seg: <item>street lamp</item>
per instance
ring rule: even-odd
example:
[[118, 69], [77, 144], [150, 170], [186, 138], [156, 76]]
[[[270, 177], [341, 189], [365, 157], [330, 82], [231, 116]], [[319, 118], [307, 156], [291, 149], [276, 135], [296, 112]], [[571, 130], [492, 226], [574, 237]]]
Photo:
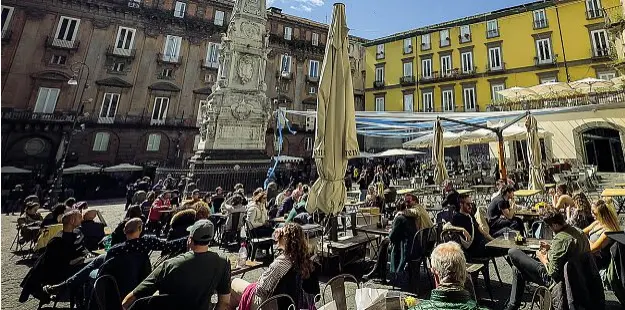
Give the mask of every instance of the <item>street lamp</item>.
[[67, 81], [68, 85], [76, 86], [80, 83], [78, 81], [81, 77], [84, 69], [86, 69], [86, 74], [85, 81], [78, 100], [79, 104], [77, 108], [74, 108], [78, 93], [78, 89], [76, 90], [72, 104], [71, 109], [74, 113], [74, 115], [69, 135], [62, 140], [61, 145], [63, 152], [51, 186], [53, 197], [58, 199], [58, 195], [54, 195], [57, 189], [63, 189], [62, 178], [63, 172], [65, 165], [66, 159], [73, 136], [77, 133], [76, 127], [77, 127], [79, 115], [81, 115], [84, 108], [84, 104], [82, 104], [82, 99], [85, 91], [89, 86], [88, 82], [90, 70], [89, 66], [83, 62], [78, 62], [71, 65], [69, 69], [73, 72], [73, 76]]

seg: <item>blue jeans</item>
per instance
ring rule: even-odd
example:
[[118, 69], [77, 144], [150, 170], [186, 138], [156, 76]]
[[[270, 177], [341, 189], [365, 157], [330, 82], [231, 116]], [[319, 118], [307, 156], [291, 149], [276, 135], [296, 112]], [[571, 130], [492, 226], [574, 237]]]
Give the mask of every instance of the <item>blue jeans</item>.
[[367, 193], [367, 192], [366, 188], [365, 190], [360, 190], [361, 194], [360, 192], [360, 201], [365, 201]]
[[99, 269], [105, 262], [106, 254], [101, 254], [92, 260], [80, 270], [73, 275], [65, 281], [67, 285], [71, 287], [74, 286], [81, 286], [89, 280], [96, 280]]

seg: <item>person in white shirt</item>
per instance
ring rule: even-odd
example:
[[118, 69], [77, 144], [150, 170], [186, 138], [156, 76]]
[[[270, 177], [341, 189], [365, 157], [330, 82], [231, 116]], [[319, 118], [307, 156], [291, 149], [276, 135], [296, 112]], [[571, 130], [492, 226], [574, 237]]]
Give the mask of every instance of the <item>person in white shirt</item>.
[[268, 221], [268, 212], [266, 208], [267, 200], [267, 193], [261, 188], [259, 188], [254, 191], [252, 201], [248, 206], [246, 211], [247, 215], [247, 220], [253, 233], [257, 237], [267, 237], [272, 236], [274, 229], [270, 225]]
[[[237, 191], [230, 197], [221, 205], [221, 212], [227, 216], [226, 222], [224, 228], [225, 231], [230, 231], [232, 226], [233, 214], [238, 213], [245, 213], [247, 209], [246, 202], [242, 191]], [[245, 214], [241, 214], [239, 218], [237, 229], [238, 232], [245, 222], [244, 220]]]

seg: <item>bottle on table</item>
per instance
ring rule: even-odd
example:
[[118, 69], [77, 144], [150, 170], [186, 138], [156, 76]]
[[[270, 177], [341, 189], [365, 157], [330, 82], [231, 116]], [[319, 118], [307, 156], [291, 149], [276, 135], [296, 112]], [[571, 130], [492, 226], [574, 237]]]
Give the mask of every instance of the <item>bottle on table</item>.
[[245, 242], [242, 242], [239, 250], [238, 253], [237, 267], [245, 267], [246, 265], [248, 254], [246, 244]]

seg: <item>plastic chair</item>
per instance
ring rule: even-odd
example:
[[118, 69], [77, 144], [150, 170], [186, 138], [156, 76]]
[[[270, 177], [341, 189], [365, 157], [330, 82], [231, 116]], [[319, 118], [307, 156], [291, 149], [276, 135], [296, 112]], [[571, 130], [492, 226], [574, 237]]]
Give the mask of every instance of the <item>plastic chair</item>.
[[247, 238], [247, 243], [250, 247], [250, 251], [248, 251], [248, 256], [251, 260], [255, 260], [256, 256], [256, 253], [259, 249], [266, 248], [271, 252], [271, 256], [274, 257], [273, 246], [273, 237], [259, 237], [255, 234], [250, 222], [246, 220], [245, 223], [245, 230]]
[[90, 305], [94, 300], [98, 310], [122, 310], [121, 302], [122, 300], [118, 289], [116, 279], [109, 275], [104, 275], [96, 279], [90, 302], [89, 309], [95, 309]]
[[546, 287], [542, 286], [538, 286], [536, 290], [533, 295], [532, 301], [530, 310], [533, 310], [536, 305], [538, 310], [552, 310], [552, 296], [550, 290]]
[[357, 279], [353, 275], [347, 274], [340, 274], [330, 279], [324, 287], [322, 291], [322, 300], [324, 305], [327, 303], [325, 297], [326, 289], [330, 286], [332, 294], [332, 300], [336, 301], [337, 310], [347, 310], [347, 304], [345, 288], [345, 279], [350, 279], [357, 284], [357, 288], [361, 288], [361, 286]]
[[282, 298], [287, 299], [290, 303], [287, 308], [287, 310], [291, 309], [296, 310], [295, 302], [294, 301], [289, 295], [285, 294], [279, 294], [271, 297], [266, 300], [259, 305], [258, 310], [273, 310], [284, 309], [278, 305], [278, 300]]

